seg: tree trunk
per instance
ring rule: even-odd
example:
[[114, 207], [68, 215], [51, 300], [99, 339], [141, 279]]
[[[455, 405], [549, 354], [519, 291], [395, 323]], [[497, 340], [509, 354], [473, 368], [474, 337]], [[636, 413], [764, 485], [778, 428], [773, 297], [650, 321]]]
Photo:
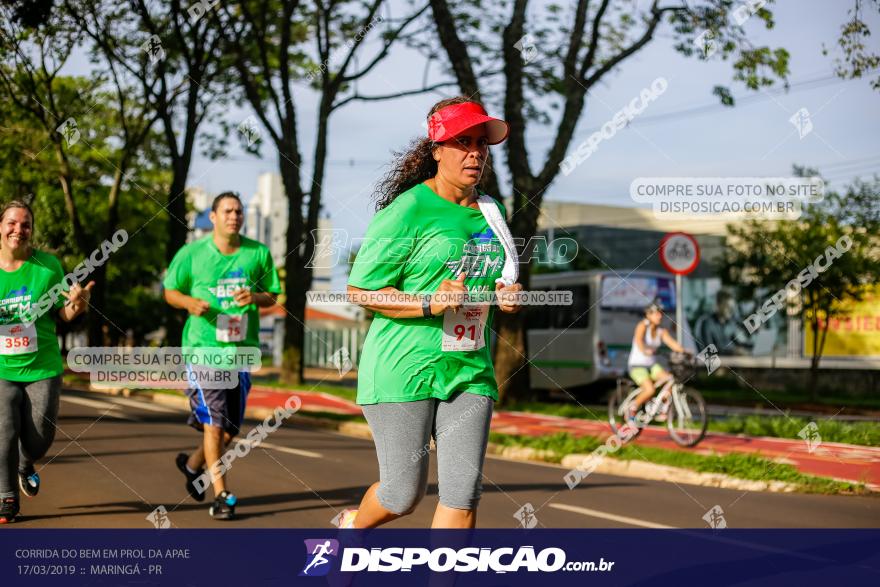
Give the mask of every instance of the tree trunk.
[[91, 298], [89, 303], [90, 309], [88, 316], [87, 331], [88, 345], [92, 347], [99, 346], [105, 346], [105, 342], [102, 327], [106, 322], [108, 327], [115, 330], [117, 327], [110, 323], [106, 316], [107, 311], [106, 296], [106, 261], [105, 264], [95, 268], [94, 272], [86, 279], [86, 283], [90, 280], [95, 280], [95, 285], [91, 293]]
[[285, 321], [284, 344], [280, 377], [283, 382], [294, 385], [300, 385], [304, 378], [303, 363], [306, 291], [310, 284], [310, 272], [305, 269], [304, 264], [308, 258], [303, 255], [304, 224], [302, 207], [304, 199], [304, 194], [300, 184], [299, 167], [299, 155], [283, 145], [276, 145], [279, 153], [279, 169], [288, 202], [288, 224], [286, 236], [286, 246], [284, 290], [286, 297], [285, 307], [286, 311]]
[[306, 290], [302, 287], [301, 266], [292, 271], [290, 267], [291, 263], [288, 263], [286, 273], [284, 286], [287, 293], [284, 339], [284, 350], [282, 355], [281, 378], [282, 382], [294, 385], [302, 384], [304, 377], [303, 354], [304, 350]]
[[[820, 321], [818, 313], [818, 307], [812, 297], [808, 295], [810, 311], [810, 320], [812, 328], [814, 334], [812, 344], [812, 354], [811, 358], [807, 389], [809, 393], [811, 401], [818, 401], [818, 370], [821, 352], [820, 341]], [[826, 314], [825, 329], [827, 332], [828, 322]]]
[[[312, 286], [313, 269], [308, 264], [308, 260], [312, 259], [316, 244], [311, 232], [318, 226], [323, 179], [326, 157], [328, 123], [333, 96], [325, 92], [320, 103], [311, 185], [305, 221], [301, 221], [304, 195], [300, 187], [298, 173], [294, 175], [295, 167], [287, 160], [290, 179], [284, 180], [289, 202], [289, 219], [287, 233], [287, 249], [289, 253], [285, 261], [285, 277], [286, 309], [284, 347], [281, 374], [282, 382], [297, 385], [304, 381], [304, 355], [306, 294]], [[294, 210], [298, 210], [297, 223], [292, 222]], [[286, 187], [291, 181], [291, 188]]]
[[59, 182], [61, 186], [65, 202], [65, 207], [72, 225], [74, 241], [79, 249], [81, 254], [88, 254], [93, 247], [92, 247], [80, 221], [74, 195], [73, 180], [73, 176], [68, 159], [60, 140], [53, 136], [56, 158], [59, 164]]
[[[105, 346], [106, 341], [103, 332], [102, 327], [105, 322], [113, 335], [125, 336], [125, 332], [119, 332], [119, 326], [112, 323], [107, 316], [108, 312], [106, 300], [108, 267], [112, 259], [108, 257], [101, 266], [96, 267], [91, 275], [85, 279], [84, 287], [90, 280], [96, 282], [91, 292], [90, 305], [94, 311], [89, 312], [87, 330], [88, 342], [89, 346]], [[130, 153], [126, 153], [122, 157], [114, 177], [114, 182], [110, 189], [108, 196], [107, 222], [104, 231], [104, 241], [110, 242], [119, 225], [119, 199], [123, 178], [129, 166]], [[95, 248], [99, 247], [104, 243], [96, 243]]]
[[496, 381], [498, 385], [499, 403], [503, 405], [515, 400], [531, 399], [532, 395], [530, 390], [528, 364], [525, 359], [527, 351], [524, 323], [525, 318], [523, 312], [512, 314], [497, 312], [495, 322], [498, 336], [494, 356]]
[[830, 323], [831, 313], [829, 307], [823, 310], [825, 317], [824, 321], [818, 318], [818, 309], [813, 309], [813, 330], [814, 334], [813, 341], [813, 356], [811, 360], [811, 371], [809, 381], [809, 387], [810, 397], [813, 402], [818, 401], [819, 397], [818, 387], [819, 371], [819, 364], [822, 357]]
[[[497, 313], [498, 340], [496, 345], [494, 358], [496, 378], [499, 388], [499, 402], [503, 404], [516, 400], [525, 400], [534, 397], [531, 390], [528, 362], [528, 350], [525, 325], [525, 317], [528, 307], [524, 307], [518, 314], [509, 314]], [[539, 210], [538, 206], [528, 204], [530, 198], [522, 198], [522, 193], [531, 196], [534, 188], [533, 181], [514, 181], [514, 199], [521, 199], [514, 206], [516, 212], [510, 222], [511, 233], [514, 239], [522, 239], [526, 243], [536, 229]], [[530, 287], [530, 252], [524, 247], [519, 266], [519, 282], [526, 292]]]
[[816, 402], [819, 398], [818, 390], [819, 368], [819, 357], [814, 355], [811, 359], [810, 370], [808, 381], [808, 389], [811, 401]]
[[[189, 160], [184, 161], [180, 160], [174, 164], [174, 172], [171, 187], [169, 192], [167, 209], [169, 213], [168, 222], [168, 239], [165, 252], [166, 266], [169, 266], [174, 256], [186, 243], [188, 229], [186, 225], [179, 222], [174, 217], [186, 221], [186, 200], [185, 191], [189, 165]], [[186, 317], [185, 313], [166, 304], [165, 315], [166, 336], [165, 340], [171, 345], [181, 345], [183, 328]]]

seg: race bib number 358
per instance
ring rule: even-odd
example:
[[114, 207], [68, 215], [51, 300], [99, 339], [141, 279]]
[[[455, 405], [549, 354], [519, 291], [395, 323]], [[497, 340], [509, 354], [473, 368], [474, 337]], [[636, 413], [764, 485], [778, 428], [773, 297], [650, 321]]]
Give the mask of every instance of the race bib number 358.
[[488, 306], [465, 306], [455, 313], [450, 310], [444, 312], [442, 344], [442, 351], [472, 351], [481, 349], [485, 346], [484, 333], [485, 322], [488, 314]]
[[0, 355], [13, 355], [34, 352], [38, 350], [37, 334], [35, 324], [26, 325], [19, 323], [14, 323], [0, 326]]

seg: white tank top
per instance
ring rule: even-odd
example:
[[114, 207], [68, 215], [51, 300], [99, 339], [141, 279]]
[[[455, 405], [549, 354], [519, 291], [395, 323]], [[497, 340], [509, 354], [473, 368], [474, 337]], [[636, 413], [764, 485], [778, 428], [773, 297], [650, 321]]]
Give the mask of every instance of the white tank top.
[[[629, 355], [628, 368], [637, 367], [649, 367], [657, 362], [656, 355], [646, 355], [637, 344], [637, 340], [634, 333], [631, 350]], [[651, 336], [651, 326], [647, 319], [642, 322], [646, 325], [643, 345], [649, 348], [656, 352], [662, 344], [662, 328], [658, 326], [653, 339]]]

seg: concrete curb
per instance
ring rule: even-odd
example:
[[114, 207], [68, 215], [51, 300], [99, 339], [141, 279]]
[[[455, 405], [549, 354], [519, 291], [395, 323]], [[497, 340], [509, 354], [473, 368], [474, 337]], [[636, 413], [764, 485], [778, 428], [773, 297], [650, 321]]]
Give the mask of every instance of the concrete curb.
[[[556, 465], [563, 469], [572, 470], [582, 468], [603, 474], [692, 485], [747, 491], [761, 491], [790, 493], [798, 491], [797, 485], [779, 481], [758, 481], [741, 479], [718, 473], [705, 473], [683, 468], [656, 464], [645, 461], [616, 459], [612, 457], [602, 458], [595, 467], [591, 464], [587, 465], [594, 457], [589, 454], [565, 454], [560, 461], [553, 451], [526, 447], [506, 446], [489, 442], [486, 453], [508, 460], [522, 462], [537, 462]], [[359, 422], [347, 422], [317, 417], [294, 414], [285, 422], [310, 428], [328, 430], [348, 436], [372, 440], [372, 434], [368, 424]], [[147, 398], [156, 403], [186, 409], [190, 405], [186, 398], [163, 393], [147, 392], [132, 394], [129, 390], [103, 389], [92, 389], [88, 386], [68, 386], [66, 388], [78, 391], [128, 397], [132, 395], [142, 398]], [[261, 420], [274, 414], [274, 408], [254, 407], [246, 409], [246, 417]], [[560, 482], [565, 485], [561, 475]]]
[[[699, 472], [683, 468], [656, 464], [645, 461], [602, 458], [593, 470], [599, 473], [652, 480], [748, 491], [764, 491], [789, 493], [797, 491], [797, 485], [779, 481], [761, 481], [740, 479], [723, 474]], [[583, 468], [589, 470], [592, 466], [593, 456], [589, 454], [569, 454], [564, 457], [560, 463], [563, 467], [571, 469]], [[591, 463], [588, 468], [586, 463]]]
[[591, 462], [595, 459], [589, 454], [567, 454], [558, 462], [558, 455], [548, 450], [541, 450], [524, 447], [505, 446], [489, 443], [489, 453], [511, 460], [522, 461], [552, 462], [564, 469], [574, 470], [579, 468], [603, 474], [693, 485], [750, 491], [791, 492], [797, 491], [797, 486], [786, 482], [774, 481], [769, 482], [746, 480], [716, 473], [703, 473], [683, 468], [656, 464], [645, 461], [616, 459], [612, 457], [602, 458], [595, 467]]
[[526, 462], [539, 462], [559, 465], [557, 454], [552, 451], [548, 450], [517, 446], [507, 446], [489, 442], [487, 449], [487, 453], [494, 456], [510, 460]]

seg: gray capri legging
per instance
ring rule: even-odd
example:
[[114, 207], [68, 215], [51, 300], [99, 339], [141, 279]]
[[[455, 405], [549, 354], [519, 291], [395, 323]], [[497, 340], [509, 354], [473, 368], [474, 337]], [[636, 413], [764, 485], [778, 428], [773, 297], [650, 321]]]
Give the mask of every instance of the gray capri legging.
[[34, 462], [44, 456], [52, 444], [55, 435], [61, 385], [61, 375], [32, 382], [15, 382], [0, 379], [0, 498], [16, 497], [19, 491], [17, 476], [19, 470], [26, 471], [33, 466]]
[[447, 400], [427, 399], [418, 401], [370, 404], [361, 406], [373, 434], [380, 470], [380, 483], [376, 496], [382, 507], [396, 514], [410, 513], [425, 495], [427, 486], [430, 445], [430, 438], [434, 438], [437, 450], [439, 502], [446, 507], [467, 510], [475, 509], [480, 499], [483, 460], [485, 456], [493, 405], [492, 398], [459, 391]]

